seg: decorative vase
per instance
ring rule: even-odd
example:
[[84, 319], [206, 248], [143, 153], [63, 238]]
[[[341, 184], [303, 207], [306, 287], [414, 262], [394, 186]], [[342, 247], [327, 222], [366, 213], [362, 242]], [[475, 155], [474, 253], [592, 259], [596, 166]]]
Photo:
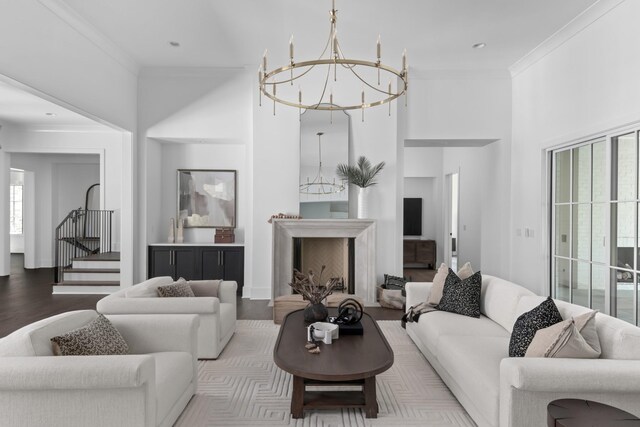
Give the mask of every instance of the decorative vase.
[[369, 187], [359, 187], [358, 196], [358, 202], [357, 219], [364, 219], [368, 218], [368, 201]]
[[177, 244], [178, 243], [183, 243], [184, 241], [184, 231], [183, 224], [182, 220], [179, 220], [178, 223], [177, 231], [175, 240]]
[[310, 303], [305, 308], [303, 313], [305, 322], [311, 322], [309, 323], [317, 322], [325, 321], [328, 315], [328, 311], [326, 307], [321, 303], [316, 303], [314, 304]]
[[174, 218], [171, 218], [170, 220], [170, 224], [168, 236], [168, 240], [167, 238], [168, 243], [174, 243], [175, 241], [175, 222]]

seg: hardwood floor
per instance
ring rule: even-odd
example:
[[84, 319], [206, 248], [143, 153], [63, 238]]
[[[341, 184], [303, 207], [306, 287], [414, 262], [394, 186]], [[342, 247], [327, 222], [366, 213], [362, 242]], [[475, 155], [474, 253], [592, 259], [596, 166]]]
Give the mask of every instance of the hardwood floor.
[[[25, 270], [23, 266], [24, 260], [22, 254], [11, 254], [11, 276], [0, 277], [0, 338], [24, 326], [47, 317], [67, 311], [87, 309], [95, 309], [96, 302], [105, 296], [101, 295], [52, 295], [53, 269], [45, 268], [41, 269]], [[273, 318], [272, 308], [267, 300], [253, 300], [238, 298], [237, 313], [238, 319], [269, 320]], [[376, 320], [398, 320], [402, 317], [403, 311], [383, 308], [367, 307], [366, 311]]]

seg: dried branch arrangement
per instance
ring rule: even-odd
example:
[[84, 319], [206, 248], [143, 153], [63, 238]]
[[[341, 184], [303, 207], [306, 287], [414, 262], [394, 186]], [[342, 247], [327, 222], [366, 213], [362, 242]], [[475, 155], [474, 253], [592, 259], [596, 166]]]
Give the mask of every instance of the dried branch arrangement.
[[293, 272], [293, 282], [289, 284], [295, 291], [302, 295], [304, 299], [309, 301], [313, 304], [321, 303], [327, 296], [331, 294], [336, 287], [340, 282], [340, 278], [331, 278], [323, 284], [322, 281], [322, 275], [326, 267], [323, 265], [317, 280], [312, 270], [306, 276], [296, 269]]

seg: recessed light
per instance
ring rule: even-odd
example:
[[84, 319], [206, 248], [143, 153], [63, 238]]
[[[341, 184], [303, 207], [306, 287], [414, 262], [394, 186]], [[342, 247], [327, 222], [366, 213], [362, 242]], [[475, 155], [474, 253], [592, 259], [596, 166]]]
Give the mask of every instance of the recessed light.
[[169, 45], [173, 47], [180, 47], [180, 43], [176, 41], [169, 41]]
[[472, 48], [477, 49], [481, 49], [487, 46], [486, 45], [485, 43], [477, 43], [473, 45], [472, 44]]
[[55, 117], [57, 115], [54, 113], [48, 112], [44, 114], [51, 117]]

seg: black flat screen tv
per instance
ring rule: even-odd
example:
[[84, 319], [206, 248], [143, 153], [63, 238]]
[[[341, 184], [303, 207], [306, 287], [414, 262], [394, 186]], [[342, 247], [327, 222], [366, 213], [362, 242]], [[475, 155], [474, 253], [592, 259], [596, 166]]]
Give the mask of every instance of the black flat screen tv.
[[422, 198], [404, 198], [404, 215], [403, 232], [404, 236], [422, 236]]

